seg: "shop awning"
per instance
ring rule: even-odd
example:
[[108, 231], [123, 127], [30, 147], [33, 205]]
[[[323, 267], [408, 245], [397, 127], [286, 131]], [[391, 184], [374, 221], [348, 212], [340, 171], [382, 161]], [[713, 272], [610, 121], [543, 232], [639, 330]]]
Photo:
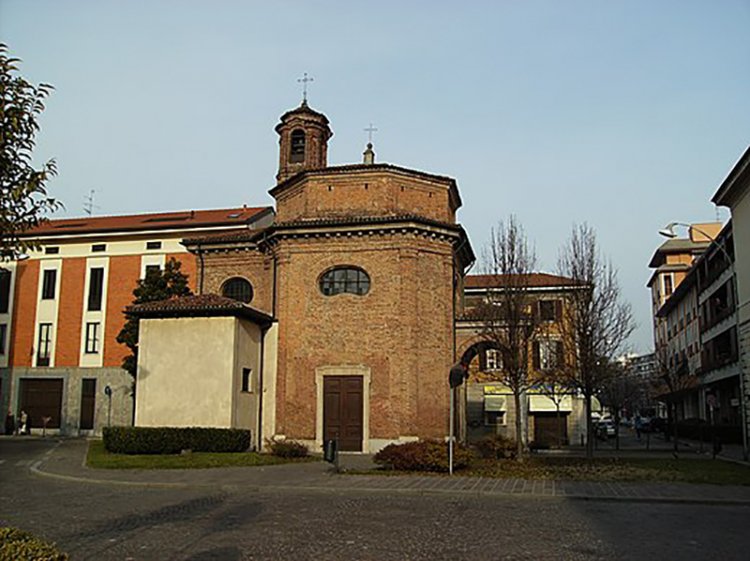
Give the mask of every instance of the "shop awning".
[[[550, 412], [555, 413], [557, 409], [555, 401], [559, 399], [556, 395], [554, 400], [544, 395], [531, 395], [529, 398], [529, 412]], [[572, 412], [572, 398], [569, 394], [561, 397], [559, 411], [562, 412]]]
[[491, 412], [506, 412], [506, 397], [498, 395], [484, 395], [484, 410]]

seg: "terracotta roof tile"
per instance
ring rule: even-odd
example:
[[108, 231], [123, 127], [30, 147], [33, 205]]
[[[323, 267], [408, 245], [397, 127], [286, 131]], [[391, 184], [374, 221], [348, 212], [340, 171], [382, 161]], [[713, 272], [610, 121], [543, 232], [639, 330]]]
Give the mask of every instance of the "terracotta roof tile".
[[214, 294], [200, 294], [128, 306], [125, 312], [139, 317], [148, 318], [179, 317], [192, 317], [237, 316], [245, 317], [262, 324], [270, 324], [274, 319], [267, 314], [239, 301], [229, 298]]
[[201, 244], [243, 242], [249, 242], [253, 241], [263, 233], [269, 230], [268, 228], [256, 229], [241, 228], [239, 229], [227, 230], [190, 238], [186, 238], [181, 242], [185, 245], [192, 245]]
[[[566, 287], [575, 286], [581, 284], [573, 279], [561, 276], [544, 273], [533, 273], [529, 275], [528, 286], [534, 288], [557, 287]], [[465, 278], [465, 288], [500, 288], [507, 285], [507, 280], [510, 275], [467, 275]]]
[[48, 220], [23, 235], [27, 237], [78, 234], [100, 232], [125, 231], [138, 231], [168, 229], [192, 229], [204, 227], [220, 226], [241, 225], [251, 222], [267, 212], [272, 212], [272, 207], [243, 207], [224, 209], [200, 210], [192, 210], [172, 212], [114, 216], [88, 217]]

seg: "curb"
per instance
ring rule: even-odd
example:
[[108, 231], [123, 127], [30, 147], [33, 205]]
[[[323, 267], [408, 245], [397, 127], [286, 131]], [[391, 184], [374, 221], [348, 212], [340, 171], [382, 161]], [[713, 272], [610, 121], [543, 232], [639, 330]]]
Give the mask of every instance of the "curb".
[[35, 475], [69, 482], [114, 485], [130, 487], [176, 489], [216, 489], [227, 492], [231, 492], [240, 490], [255, 493], [292, 493], [296, 492], [324, 494], [350, 494], [355, 493], [399, 495], [406, 496], [443, 496], [508, 499], [573, 501], [588, 502], [701, 505], [716, 506], [735, 506], [750, 507], [750, 500], [682, 497], [640, 497], [609, 495], [584, 495], [570, 494], [539, 495], [444, 489], [381, 488], [363, 487], [303, 485], [272, 485], [262, 486], [251, 484], [246, 485], [228, 484], [149, 482], [89, 478], [44, 471], [41, 466], [44, 460], [37, 460], [29, 469]]

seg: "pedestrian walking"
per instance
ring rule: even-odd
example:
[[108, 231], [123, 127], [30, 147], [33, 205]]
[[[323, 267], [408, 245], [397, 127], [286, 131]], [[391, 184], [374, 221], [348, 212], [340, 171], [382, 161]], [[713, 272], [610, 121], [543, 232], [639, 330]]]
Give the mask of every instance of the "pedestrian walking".
[[24, 434], [30, 434], [28, 423], [29, 425], [29, 417], [27, 413], [22, 409], [19, 416], [19, 433], [23, 435]]
[[643, 426], [642, 417], [641, 419], [640, 415], [636, 415], [634, 423], [635, 428], [636, 432], [637, 440], [641, 441], [641, 433]]
[[16, 427], [15, 424], [15, 417], [9, 408], [5, 421], [5, 435], [11, 435], [15, 434]]

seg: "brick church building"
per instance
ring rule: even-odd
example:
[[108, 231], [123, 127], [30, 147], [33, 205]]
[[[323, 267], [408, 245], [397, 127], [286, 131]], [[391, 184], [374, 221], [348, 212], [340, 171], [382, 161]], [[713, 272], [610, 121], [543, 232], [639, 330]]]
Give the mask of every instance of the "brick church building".
[[[9, 296], [8, 328], [13, 335], [2, 378], [3, 402], [12, 409], [36, 407], [41, 398], [62, 403], [56, 424], [64, 432], [82, 431], [85, 408], [88, 429], [127, 422], [128, 376], [117, 368], [125, 349], [112, 341], [121, 326], [128, 295], [148, 264], [146, 247], [161, 256], [152, 265], [162, 265], [166, 257], [177, 256], [188, 273], [195, 296], [130, 308], [142, 320], [134, 423], [143, 426], [232, 426], [252, 429], [257, 446], [270, 437], [286, 437], [315, 446], [336, 435], [343, 450], [372, 452], [390, 442], [429, 437], [442, 438], [448, 432], [448, 371], [456, 359], [455, 320], [465, 271], [475, 259], [467, 235], [455, 219], [461, 200], [453, 178], [376, 162], [369, 144], [362, 163], [329, 167], [326, 153], [332, 133], [327, 118], [304, 103], [283, 115], [276, 129], [279, 136], [279, 164], [276, 184], [270, 191], [276, 210], [261, 208], [120, 217], [113, 217], [52, 221], [29, 235], [41, 237], [48, 250], [53, 238], [59, 253], [37, 255], [15, 265], [7, 282], [16, 286]], [[93, 269], [96, 279], [106, 311], [89, 311]], [[91, 357], [94, 343], [90, 332], [99, 321], [101, 357]], [[52, 284], [47, 268], [58, 270], [50, 304], [39, 296]], [[115, 391], [115, 408], [101, 396], [105, 384]], [[18, 287], [33, 285], [36, 293]]]

